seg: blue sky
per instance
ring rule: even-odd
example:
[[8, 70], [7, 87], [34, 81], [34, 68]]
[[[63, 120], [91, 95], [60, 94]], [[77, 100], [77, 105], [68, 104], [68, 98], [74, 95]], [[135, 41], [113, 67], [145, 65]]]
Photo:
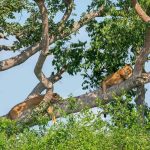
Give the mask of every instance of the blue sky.
[[[18, 66], [8, 70], [0, 73], [0, 85], [1, 83], [0, 90], [0, 116], [6, 114], [12, 107], [18, 103], [23, 101], [31, 91], [38, 82], [39, 82], [35, 76], [33, 70], [39, 54], [38, 52], [37, 54], [33, 56], [24, 63]], [[62, 80], [58, 81], [55, 86], [54, 88], [55, 92], [58, 92], [62, 97], [66, 97], [71, 94], [75, 95], [73, 96], [79, 95], [86, 92], [82, 90], [82, 89], [81, 85], [83, 80], [79, 73], [77, 76], [69, 76], [66, 72], [63, 76]], [[78, 8], [77, 6], [76, 13], [77, 11], [79, 15], [80, 14], [86, 9], [87, 4], [89, 4], [91, 0], [87, 0], [85, 5], [85, 0], [76, 0], [77, 4]], [[89, 38], [88, 37], [87, 33], [85, 32], [85, 28], [81, 28], [80, 31], [80, 35], [76, 37], [73, 37], [72, 41], [75, 41], [79, 39], [83, 41], [84, 41]], [[48, 75], [53, 71], [53, 67], [51, 65], [51, 57], [49, 57], [44, 66], [44, 72]], [[17, 53], [10, 52], [6, 52], [2, 51], [1, 53], [0, 51], [0, 60], [2, 60], [8, 58], [17, 54]], [[11, 45], [12, 41], [0, 40], [0, 45], [6, 43], [10, 45]], [[19, 18], [20, 20], [18, 21], [23, 21], [24, 19], [23, 13]], [[147, 71], [149, 70], [150, 72], [150, 64], [147, 64], [146, 67]], [[146, 100], [148, 101], [150, 94], [149, 95], [147, 91], [147, 96]], [[150, 89], [150, 83], [146, 88]], [[9, 39], [13, 40], [13, 37]]]

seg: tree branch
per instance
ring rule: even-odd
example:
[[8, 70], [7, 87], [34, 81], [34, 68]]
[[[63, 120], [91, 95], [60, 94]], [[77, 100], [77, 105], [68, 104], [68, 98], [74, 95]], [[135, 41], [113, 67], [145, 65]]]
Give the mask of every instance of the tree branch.
[[[146, 74], [142, 74], [142, 77], [141, 75], [140, 80], [137, 78], [132, 77], [118, 85], [112, 87], [108, 89], [108, 100], [104, 100], [102, 99], [103, 97], [102, 91], [97, 90], [92, 92], [75, 97], [76, 101], [76, 106], [78, 106], [74, 109], [70, 108], [70, 102], [66, 99], [67, 100], [58, 101], [55, 103], [55, 107], [58, 108], [67, 114], [79, 112], [84, 108], [91, 108], [98, 107], [99, 105], [96, 100], [98, 97], [103, 104], [107, 104], [108, 103], [114, 99], [113, 95], [121, 96], [123, 91], [127, 91], [131, 90], [131, 89], [142, 85], [146, 83], [150, 82], [150, 73], [144, 73]], [[56, 111], [55, 114], [56, 117], [61, 117], [60, 111]], [[31, 122], [27, 122], [25, 123], [30, 124], [32, 121], [30, 120]], [[23, 121], [25, 120], [20, 119]]]
[[2, 33], [0, 33], [0, 39], [4, 39], [8, 40], [8, 38]]
[[[14, 57], [12, 57], [8, 59], [0, 61], [0, 71], [3, 71], [11, 68], [21, 64], [23, 63], [29, 58], [33, 55], [40, 50], [40, 44], [38, 43], [34, 44], [36, 45], [30, 46], [30, 47], [26, 49], [18, 55]], [[101, 6], [98, 11], [92, 12], [91, 12], [87, 14], [77, 22], [75, 22], [72, 29], [71, 28], [71, 32], [67, 32], [60, 35], [62, 36], [59, 36], [55, 37], [55, 35], [52, 35], [49, 40], [49, 44], [53, 44], [55, 41], [66, 37], [72, 33], [77, 31], [77, 30], [83, 26], [88, 22], [94, 18], [100, 15], [100, 14], [103, 10], [103, 6]], [[84, 19], [88, 18], [87, 19], [87, 20]]]
[[3, 71], [9, 69], [18, 65], [19, 65], [24, 62], [33, 55], [37, 52], [39, 51], [40, 47], [39, 48], [39, 43], [36, 43], [36, 44], [28, 48], [23, 51], [18, 55], [14, 57], [12, 57], [8, 59], [0, 61], [0, 71]]
[[[54, 76], [53, 74], [47, 79], [54, 84], [55, 83], [62, 78], [62, 74], [66, 71], [67, 67], [67, 65], [63, 66]], [[41, 83], [38, 83], [32, 91], [27, 98], [27, 99], [30, 98], [34, 97], [42, 93], [42, 91], [46, 90], [45, 89], [44, 85], [40, 82]]]
[[[107, 90], [108, 96], [108, 100], [104, 100], [102, 99], [103, 97], [102, 91], [99, 90], [99, 89], [82, 95], [75, 97], [76, 101], [76, 105], [75, 109], [71, 109], [70, 107], [70, 103], [67, 99], [59, 101], [56, 101], [55, 105], [57, 109], [58, 108], [59, 108], [68, 114], [78, 112], [82, 110], [83, 108], [87, 107], [89, 108], [98, 107], [99, 105], [96, 100], [98, 97], [102, 103], [102, 104], [106, 104], [113, 100], [114, 98], [114, 94], [118, 96], [122, 95], [123, 90], [124, 91], [128, 91], [132, 89], [133, 88], [137, 87], [142, 86], [147, 83], [150, 82], [150, 72], [148, 73], [144, 73], [139, 77], [135, 77], [133, 76], [121, 83], [121, 84], [111, 87]], [[28, 117], [27, 116], [33, 112], [31, 111], [27, 111], [27, 109], [26, 108], [26, 113], [21, 112], [23, 113], [18, 117], [20, 118], [16, 118], [17, 120], [29, 125], [33, 125], [33, 121], [32, 118], [28, 119], [27, 119]], [[60, 111], [55, 110], [55, 116], [58, 117], [60, 117], [61, 116]], [[43, 115], [48, 114], [45, 112], [43, 112]], [[21, 102], [24, 103], [26, 102]], [[35, 121], [34, 124], [36, 123]]]
[[[101, 6], [98, 11], [88, 13], [83, 16], [83, 18], [82, 18], [78, 21], [74, 23], [73, 28], [72, 27], [71, 32], [67, 32], [61, 35], [61, 37], [56, 37], [52, 36], [50, 40], [50, 44], [54, 41], [60, 38], [63, 38], [74, 32], [75, 32], [84, 25], [92, 19], [100, 15], [101, 11], [102, 12], [104, 8], [105, 7]], [[37, 85], [29, 95], [28, 97], [33, 96], [39, 94], [44, 90], [45, 90], [44, 86], [40, 83], [37, 84]], [[49, 77], [49, 81], [50, 79], [52, 77]], [[64, 17], [62, 18], [66, 18], [68, 17]], [[55, 82], [58, 81], [57, 79]], [[65, 71], [64, 69], [63, 73]], [[69, 15], [68, 16], [69, 18]], [[62, 69], [63, 71], [63, 68]]]
[[59, 28], [58, 29], [59, 32], [61, 32], [65, 26], [65, 22], [67, 21], [71, 14], [73, 7], [73, 3], [74, 5], [73, 0], [70, 0], [70, 1], [66, 7], [67, 7], [65, 12], [61, 20], [58, 24]]
[[66, 32], [60, 33], [60, 36], [55, 37], [55, 40], [60, 39], [62, 39], [71, 34], [77, 31], [91, 20], [95, 18], [95, 17], [99, 17], [103, 11], [104, 9], [103, 5], [98, 9], [100, 10], [96, 11], [90, 12], [86, 14], [78, 21], [73, 24], [72, 28], [69, 29], [71, 30]]
[[45, 88], [50, 89], [52, 89], [52, 82], [49, 81], [46, 77], [42, 71], [43, 66], [47, 56], [49, 45], [49, 36], [48, 32], [49, 34], [48, 17], [48, 12], [46, 7], [44, 3], [44, 0], [35, 0], [35, 1], [37, 4], [39, 8], [42, 18], [42, 40], [40, 46], [41, 44], [41, 53], [39, 57], [34, 70], [35, 74], [37, 77], [45, 87]]
[[144, 111], [145, 105], [145, 93], [146, 93], [144, 85], [142, 85], [138, 87], [137, 90], [137, 95], [135, 101], [138, 113], [138, 119], [139, 125], [144, 125], [145, 119], [144, 113], [145, 109]]
[[149, 22], [150, 20], [150, 18], [145, 12], [140, 5], [137, 0], [131, 0], [131, 2], [135, 10], [141, 19], [145, 22]]
[[[92, 19], [100, 15], [100, 14], [103, 10], [104, 9], [103, 6], [101, 6], [98, 11], [88, 13], [82, 18], [78, 21], [74, 23], [72, 30], [71, 28], [71, 32], [72, 33], [68, 32], [64, 34], [63, 34], [61, 38], [63, 38], [74, 32], [75, 32], [84, 25]], [[31, 97], [39, 94], [44, 90], [45, 90], [44, 85], [43, 87], [42, 83], [38, 83], [31, 93], [29, 94], [28, 99], [31, 95]], [[54, 43], [52, 42], [60, 38], [52, 36], [50, 39], [50, 44]], [[64, 70], [62, 71], [64, 74], [65, 70], [66, 69], [62, 69], [65, 67], [61, 67], [63, 68], [59, 71]], [[55, 82], [51, 81], [54, 83], [57, 81], [59, 80], [56, 80]], [[47, 78], [50, 80], [51, 77]]]
[[[136, 74], [138, 77], [142, 72], [143, 66], [144, 64], [147, 60], [148, 56], [150, 52], [150, 28], [149, 26], [146, 30], [145, 39], [143, 48], [142, 48], [139, 56], [137, 56], [136, 60], [133, 74]], [[145, 22], [149, 22], [150, 20], [150, 18], [141, 7], [138, 2], [137, 0], [131, 0], [131, 2], [139, 17]]]
[[143, 48], [142, 48], [140, 53], [136, 58], [135, 65], [133, 73], [134, 74], [138, 76], [140, 76], [140, 75], [142, 72], [144, 63], [148, 60], [148, 56], [150, 53], [150, 30], [149, 26], [146, 30], [146, 32], [144, 44]]

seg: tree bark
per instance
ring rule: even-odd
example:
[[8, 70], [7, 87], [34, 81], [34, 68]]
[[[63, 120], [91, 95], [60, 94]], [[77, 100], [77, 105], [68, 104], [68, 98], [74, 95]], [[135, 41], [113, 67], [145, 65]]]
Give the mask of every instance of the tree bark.
[[[73, 98], [75, 98], [76, 107], [74, 109], [70, 108], [70, 103], [67, 99], [63, 100], [59, 100], [55, 102], [57, 103], [54, 102], [55, 107], [54, 108], [56, 107], [63, 111], [67, 114], [78, 112], [82, 110], [84, 108], [91, 108], [98, 107], [99, 105], [98, 101], [96, 99], [98, 98], [100, 103], [102, 104], [106, 104], [113, 100], [114, 100], [114, 94], [118, 96], [122, 95], [123, 91], [128, 91], [132, 89], [140, 86], [150, 82], [150, 73], [144, 73], [140, 76], [142, 77], [135, 77], [133, 76], [121, 83], [121, 84], [111, 87], [107, 90], [108, 96], [108, 100], [103, 100], [103, 95], [101, 90], [97, 90], [78, 96]], [[37, 123], [33, 121], [32, 118], [27, 119], [29, 118], [26, 116], [32, 116], [32, 111], [30, 111], [26, 113], [22, 113], [17, 120], [17, 121], [30, 125], [36, 124]], [[61, 115], [60, 111], [55, 110], [55, 116], [57, 117], [61, 117]], [[44, 111], [43, 115], [47, 115], [46, 111], [45, 113]]]

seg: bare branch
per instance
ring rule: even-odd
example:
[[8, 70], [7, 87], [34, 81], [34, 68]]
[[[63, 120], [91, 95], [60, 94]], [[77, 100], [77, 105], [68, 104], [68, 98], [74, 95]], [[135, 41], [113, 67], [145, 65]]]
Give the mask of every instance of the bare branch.
[[[116, 85], [108, 89], [108, 100], [102, 100], [103, 96], [102, 91], [99, 90], [99, 89], [82, 95], [75, 97], [76, 101], [76, 106], [78, 106], [74, 109], [71, 109], [70, 107], [70, 103], [66, 100], [58, 101], [57, 100], [55, 104], [57, 108], [59, 108], [68, 114], [78, 112], [82, 110], [83, 108], [87, 107], [89, 108], [98, 107], [99, 105], [96, 100], [98, 97], [103, 104], [107, 104], [108, 103], [114, 99], [114, 94], [119, 96], [122, 95], [122, 91], [128, 91], [132, 89], [133, 88], [137, 87], [142, 86], [147, 83], [150, 82], [150, 73], [143, 73], [140, 78], [132, 76], [127, 80], [118, 85]], [[30, 120], [27, 120], [26, 117], [27, 116], [31, 113], [33, 112], [31, 111], [26, 111], [26, 113], [25, 115], [23, 111], [17, 119], [17, 120], [28, 124], [29, 125], [33, 125], [30, 117]], [[60, 117], [60, 112], [58, 111], [55, 112], [56, 117]], [[46, 112], [45, 111], [43, 115], [45, 115]], [[26, 122], [24, 122], [25, 120], [26, 119]], [[27, 110], [27, 108], [25, 109]], [[23, 117], [25, 118], [22, 118]]]
[[[47, 79], [54, 84], [56, 82], [62, 78], [62, 74], [66, 71], [67, 65], [66, 65], [60, 69], [54, 76], [53, 74]], [[34, 96], [41, 94], [43, 90], [44, 92], [45, 88], [44, 86], [41, 82], [39, 83], [38, 83], [29, 95], [27, 99], [32, 97], [36, 97]]]
[[8, 59], [0, 61], [0, 71], [3, 71], [11, 68], [15, 66], [19, 65], [24, 62], [33, 55], [37, 52], [38, 52], [40, 47], [39, 48], [39, 43], [36, 44], [28, 48], [21, 52], [22, 53], [14, 57], [12, 57]]
[[37, 0], [37, 1], [35, 0], [39, 8], [42, 18], [42, 37], [41, 46], [42, 50], [37, 62], [34, 70], [35, 74], [37, 77], [41, 82], [47, 89], [51, 89], [52, 88], [52, 84], [46, 77], [42, 71], [43, 66], [47, 56], [49, 45], [49, 36], [48, 32], [49, 34], [48, 23], [48, 12], [46, 6], [45, 8], [44, 0]]
[[131, 2], [134, 8], [141, 19], [145, 22], [149, 22], [150, 20], [150, 18], [145, 12], [140, 5], [137, 0], [131, 0]]

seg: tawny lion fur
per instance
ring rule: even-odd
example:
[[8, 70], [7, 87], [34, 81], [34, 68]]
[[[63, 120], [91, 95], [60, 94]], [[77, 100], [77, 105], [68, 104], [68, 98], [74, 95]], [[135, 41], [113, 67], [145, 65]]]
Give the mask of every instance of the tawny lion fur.
[[[42, 101], [44, 97], [44, 95], [37, 95], [36, 97], [28, 99], [25, 101], [18, 104], [12, 108], [6, 116], [9, 119], [13, 120], [17, 120], [24, 112], [28, 110], [33, 109], [40, 104], [41, 100]], [[53, 107], [51, 106], [47, 109], [48, 115], [49, 113], [52, 117], [53, 122], [56, 122], [56, 119], [53, 112]], [[59, 99], [60, 97], [57, 93], [53, 93], [53, 98], [50, 100], [54, 101]]]
[[104, 99], [107, 99], [106, 91], [107, 89], [108, 88], [114, 85], [118, 84], [132, 76], [132, 70], [133, 70], [130, 65], [126, 64], [123, 68], [120, 69], [116, 72], [107, 77], [106, 78], [102, 83], [102, 90], [104, 95]]

